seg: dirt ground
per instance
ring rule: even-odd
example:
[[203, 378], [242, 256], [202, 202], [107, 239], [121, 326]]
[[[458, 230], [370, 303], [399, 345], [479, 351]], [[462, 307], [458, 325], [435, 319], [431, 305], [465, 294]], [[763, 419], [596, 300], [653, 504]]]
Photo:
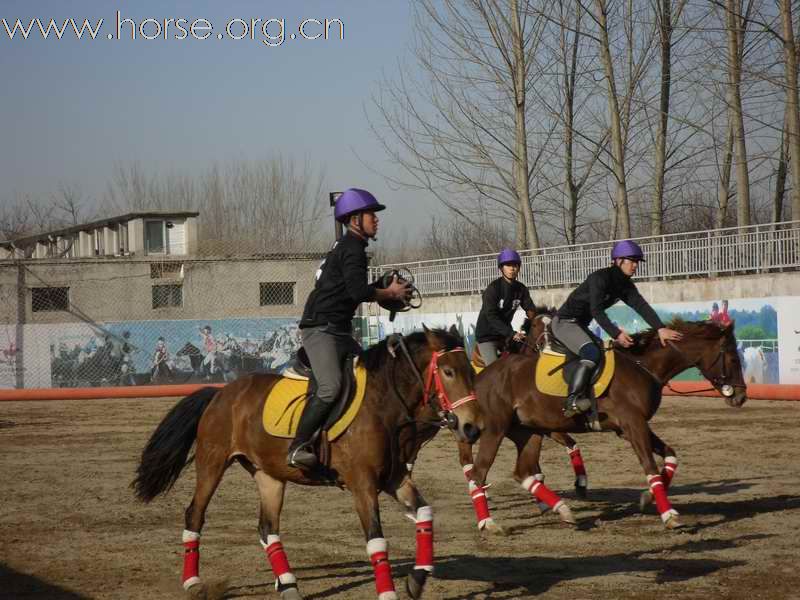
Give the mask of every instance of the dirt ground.
[[[546, 444], [543, 463], [549, 485], [568, 501], [580, 521], [578, 529], [567, 528], [551, 515], [539, 516], [534, 504], [509, 476], [515, 459], [512, 445], [506, 441], [490, 475], [493, 516], [510, 531], [508, 537], [479, 536], [451, 434], [444, 432], [422, 452], [414, 476], [435, 511], [437, 570], [427, 588], [426, 599], [528, 598], [580, 599], [800, 598], [798, 534], [800, 527], [800, 471], [797, 466], [799, 403], [752, 401], [737, 411], [714, 399], [667, 398], [653, 422], [654, 428], [679, 453], [680, 465], [670, 496], [690, 528], [683, 533], [667, 532], [654, 512], [642, 516], [635, 507], [645, 479], [631, 448], [611, 434], [587, 434], [579, 438], [589, 474], [590, 497], [585, 501], [575, 499], [567, 454], [552, 442]], [[180, 585], [183, 512], [190, 499], [195, 477], [190, 467], [169, 495], [145, 506], [136, 502], [128, 488], [141, 447], [175, 399], [0, 402], [0, 598], [63, 600], [91, 598], [122, 600], [183, 597]], [[361, 533], [349, 493], [337, 489], [289, 487], [283, 515], [281, 537], [305, 598], [374, 598], [374, 584]], [[223, 598], [278, 598], [256, 531], [257, 495], [254, 483], [238, 465], [229, 470], [209, 508], [203, 534], [201, 577], [220, 584]], [[398, 591], [413, 562], [414, 530], [392, 499], [383, 498], [381, 509]]]

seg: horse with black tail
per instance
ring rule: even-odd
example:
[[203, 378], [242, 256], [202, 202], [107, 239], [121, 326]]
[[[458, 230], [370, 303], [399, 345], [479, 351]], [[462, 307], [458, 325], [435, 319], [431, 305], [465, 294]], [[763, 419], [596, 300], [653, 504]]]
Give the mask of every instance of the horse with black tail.
[[[514, 477], [537, 502], [554, 509], [565, 523], [575, 524], [575, 520], [565, 502], [545, 485], [539, 464], [542, 436], [555, 433], [584, 433], [590, 431], [612, 431], [630, 443], [645, 473], [648, 487], [641, 495], [640, 505], [642, 509], [654, 501], [665, 527], [672, 530], [683, 526], [678, 514], [669, 501], [668, 490], [678, 465], [676, 452], [655, 434], [648, 425], [661, 403], [662, 389], [673, 377], [694, 366], [725, 399], [728, 406], [739, 407], [746, 402], [746, 388], [736, 344], [733, 324], [722, 326], [713, 322], [686, 322], [676, 319], [670, 326], [684, 335], [679, 343], [660, 344], [657, 332], [651, 330], [633, 335], [634, 344], [630, 349], [610, 348], [606, 364], [615, 366], [606, 386], [597, 396], [593, 419], [582, 416], [565, 417], [561, 408], [563, 398], [542, 391], [541, 371], [536, 368], [542, 356], [512, 355], [491, 365], [476, 379], [476, 390], [485, 418], [485, 426], [477, 456], [473, 458], [472, 450], [462, 444], [460, 451], [461, 466], [469, 466], [470, 487], [480, 527], [489, 531], [503, 531], [490, 516], [483, 492], [488, 472], [493, 463], [502, 440], [507, 437], [515, 443], [518, 453]], [[654, 451], [663, 461], [662, 469], [658, 468], [653, 456]], [[688, 393], [707, 391], [699, 389]]]
[[285, 457], [292, 435], [268, 434], [263, 420], [275, 387], [287, 383], [279, 374], [254, 374], [238, 379], [220, 390], [204, 388], [181, 400], [160, 423], [144, 448], [133, 487], [138, 498], [147, 503], [170, 489], [190, 461], [189, 452], [195, 443], [196, 482], [195, 494], [185, 512], [183, 584], [186, 590], [202, 585], [199, 576], [200, 537], [208, 505], [227, 468], [236, 461], [254, 478], [260, 495], [261, 512], [258, 529], [282, 599], [296, 600], [302, 597], [280, 538], [280, 516], [287, 482], [303, 485], [335, 484], [352, 492], [366, 541], [367, 554], [373, 566], [378, 600], [397, 599], [379, 513], [378, 494], [385, 491], [414, 515], [416, 523], [416, 560], [405, 586], [411, 598], [420, 598], [433, 567], [433, 512], [410, 477], [406, 464], [414, 461], [422, 440], [444, 426], [452, 431], [457, 441], [472, 445], [481, 433], [483, 415], [474, 393], [474, 375], [460, 339], [453, 331], [427, 330], [404, 337], [391, 337], [362, 353], [357, 369], [364, 369], [356, 392], [362, 404], [340, 437], [330, 437], [320, 471], [306, 471], [286, 465]]

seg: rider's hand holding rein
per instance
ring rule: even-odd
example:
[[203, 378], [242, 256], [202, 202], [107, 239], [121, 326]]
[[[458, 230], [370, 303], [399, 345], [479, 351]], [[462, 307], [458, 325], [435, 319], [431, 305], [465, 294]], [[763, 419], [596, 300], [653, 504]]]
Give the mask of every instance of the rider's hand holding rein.
[[519, 332], [515, 332], [512, 339], [516, 342], [521, 342], [525, 340], [526, 336], [525, 332], [523, 331], [517, 331]]
[[658, 335], [662, 346], [666, 346], [667, 341], [679, 341], [683, 338], [683, 334], [680, 332], [666, 327], [662, 327], [657, 330]]
[[625, 329], [620, 328], [620, 333], [615, 339], [615, 343], [624, 348], [628, 348], [633, 346], [634, 342], [633, 338], [628, 334], [623, 330]]
[[412, 293], [412, 288], [410, 282], [406, 281], [399, 281], [398, 276], [394, 274], [391, 284], [384, 289], [376, 289], [376, 301], [395, 300], [402, 300], [406, 301], [410, 300]]

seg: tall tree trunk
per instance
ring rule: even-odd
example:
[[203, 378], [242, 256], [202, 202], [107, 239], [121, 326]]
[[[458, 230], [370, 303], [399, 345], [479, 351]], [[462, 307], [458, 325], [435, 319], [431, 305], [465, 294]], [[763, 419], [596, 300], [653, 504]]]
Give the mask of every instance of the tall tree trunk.
[[786, 123], [788, 127], [786, 129], [788, 145], [788, 155], [791, 162], [792, 185], [791, 204], [791, 219], [800, 221], [800, 116], [798, 98], [798, 64], [793, 26], [792, 9], [792, 0], [781, 0], [780, 4], [785, 61], [786, 91]]
[[737, 225], [741, 227], [750, 225], [750, 197], [748, 163], [741, 97], [742, 46], [744, 24], [741, 14], [740, 2], [736, 0], [726, 0], [728, 51], [729, 110], [732, 111], [732, 120], [734, 143], [734, 162], [736, 170], [737, 192]]
[[577, 67], [577, 53], [581, 29], [581, 4], [576, 1], [576, 19], [572, 43], [569, 49], [569, 64], [566, 59], [568, 51], [567, 44], [567, 39], [568, 24], [562, 23], [561, 32], [561, 38], [562, 54], [565, 58], [564, 85], [564, 118], [565, 122], [564, 141], [564, 158], [566, 175], [565, 186], [565, 192], [567, 196], [567, 219], [565, 231], [568, 244], [575, 244], [577, 240], [577, 216], [579, 196], [579, 187], [576, 183], [574, 171], [574, 111], [575, 83]]
[[526, 124], [526, 84], [527, 68], [524, 43], [522, 33], [518, 0], [511, 0], [511, 13], [514, 60], [515, 123], [515, 168], [514, 172], [517, 197], [520, 213], [524, 216], [526, 248], [539, 248], [539, 239], [535, 224], [530, 200], [529, 177], [529, 171]]
[[600, 27], [600, 43], [601, 59], [603, 63], [608, 86], [608, 95], [609, 115], [611, 123], [612, 151], [612, 160], [613, 170], [616, 180], [616, 197], [615, 236], [627, 238], [631, 236], [630, 214], [628, 200], [625, 169], [625, 152], [622, 134], [620, 112], [608, 34], [605, 0], [596, 0], [597, 13], [597, 20]]
[[727, 215], [729, 200], [731, 195], [730, 190], [731, 173], [733, 154], [733, 126], [729, 115], [727, 131], [723, 154], [722, 167], [720, 173], [720, 178], [718, 184], [718, 199], [719, 211], [715, 214], [714, 224], [717, 229], [724, 227], [725, 219]]
[[776, 173], [776, 178], [775, 189], [772, 204], [772, 222], [780, 222], [783, 218], [783, 207], [787, 176], [787, 163], [789, 159], [788, 155], [790, 151], [789, 141], [787, 133], [789, 114], [787, 110], [784, 117], [784, 126], [781, 135], [778, 167]]
[[656, 2], [657, 16], [659, 23], [661, 63], [659, 117], [655, 153], [655, 175], [653, 203], [651, 213], [651, 234], [655, 236], [663, 234], [663, 222], [664, 190], [666, 159], [666, 144], [670, 103], [671, 79], [671, 41], [673, 28], [672, 19], [672, 0], [661, 0]]

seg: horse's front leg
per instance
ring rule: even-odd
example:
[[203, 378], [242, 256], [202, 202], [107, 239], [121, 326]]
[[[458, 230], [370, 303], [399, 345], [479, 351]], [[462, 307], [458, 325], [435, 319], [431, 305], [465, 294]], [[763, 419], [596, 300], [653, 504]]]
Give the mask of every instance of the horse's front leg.
[[656, 506], [663, 522], [668, 529], [674, 529], [684, 526], [679, 520], [677, 511], [673, 509], [668, 499], [666, 486], [659, 472], [653, 456], [652, 432], [644, 419], [637, 419], [624, 426], [622, 436], [630, 442], [646, 474], [649, 490], [655, 500]]
[[421, 495], [410, 476], [407, 476], [394, 495], [397, 500], [411, 513], [415, 515], [416, 529], [416, 551], [414, 568], [406, 580], [406, 590], [409, 596], [415, 600], [421, 597], [428, 577], [433, 572], [434, 558], [434, 540], [433, 513], [432, 509]]
[[[651, 438], [651, 442], [654, 452], [663, 459], [663, 466], [660, 473], [665, 490], [668, 491], [678, 466], [678, 461], [675, 451], [662, 440], [651, 430], [650, 434]], [[641, 493], [640, 502], [640, 510], [644, 511], [648, 505], [653, 502], [653, 495], [648, 489]]]
[[466, 478], [478, 525], [479, 530], [494, 533], [505, 534], [501, 526], [497, 524], [491, 516], [488, 505], [486, 493], [486, 478], [495, 458], [504, 435], [498, 431], [488, 430], [483, 433], [479, 445], [477, 457], [473, 462], [471, 447], [465, 444], [459, 444], [459, 452], [461, 464]]
[[539, 461], [543, 436], [524, 426], [516, 426], [510, 430], [508, 436], [516, 444], [518, 455], [514, 475], [515, 480], [528, 492], [533, 496], [542, 514], [552, 509], [558, 515], [562, 522], [574, 526], [576, 522], [569, 507], [562, 499], [544, 484], [544, 478]]
[[364, 477], [358, 485], [352, 486], [355, 502], [355, 507], [361, 522], [367, 544], [367, 552], [374, 571], [376, 589], [378, 600], [397, 600], [398, 597], [395, 590], [388, 555], [388, 545], [386, 540], [383, 536], [379, 510], [377, 485], [375, 479]]

